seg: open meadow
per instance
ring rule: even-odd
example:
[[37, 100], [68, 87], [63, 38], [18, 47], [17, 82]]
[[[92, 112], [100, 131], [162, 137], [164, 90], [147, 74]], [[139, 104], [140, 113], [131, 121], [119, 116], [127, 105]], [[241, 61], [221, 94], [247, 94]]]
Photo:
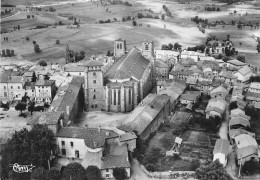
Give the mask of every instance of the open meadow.
[[[216, 35], [220, 39], [224, 39], [229, 33], [237, 50], [246, 54], [247, 62], [255, 64], [260, 64], [256, 59], [259, 59], [256, 49], [257, 41], [251, 36], [254, 34], [260, 34], [259, 29], [253, 29], [246, 27], [240, 31], [236, 26], [227, 25], [223, 26], [219, 25], [214, 28], [208, 29], [203, 34], [198, 28], [196, 23], [190, 20], [196, 16], [203, 18], [207, 18], [209, 22], [213, 22], [222, 20], [226, 22], [234, 21], [260, 21], [260, 5], [252, 2], [242, 5], [235, 5], [215, 4], [221, 11], [205, 11], [205, 6], [210, 6], [214, 3], [209, 0], [205, 1], [200, 1], [194, 4], [179, 4], [177, 0], [171, 1], [168, 0], [164, 1], [157, 0], [151, 1], [129, 0], [131, 6], [123, 4], [112, 5], [107, 1], [89, 1], [62, 1], [58, 6], [56, 1], [37, 1], [37, 7], [43, 6], [42, 11], [22, 11], [8, 18], [3, 18], [1, 22], [1, 32], [10, 32], [1, 35], [1, 49], [14, 49], [15, 53], [20, 61], [24, 60], [34, 62], [44, 59], [50, 63], [64, 63], [64, 58], [65, 48], [67, 43], [71, 49], [79, 51], [84, 50], [87, 58], [93, 55], [105, 54], [109, 50], [113, 50], [113, 40], [120, 38], [125, 38], [129, 49], [135, 46], [139, 48], [143, 40], [155, 41], [155, 48], [160, 48], [162, 44], [174, 43], [177, 42], [185, 48], [198, 45], [204, 43], [208, 35]], [[80, 23], [80, 28], [69, 29], [68, 25], [72, 24], [74, 20], [69, 20], [70, 16], [74, 18]], [[166, 16], [163, 21], [161, 17], [164, 12], [162, 5], [166, 5], [172, 15], [171, 17]], [[38, 54], [34, 53], [32, 41], [34, 41], [38, 43], [42, 52]], [[24, 5], [28, 5], [22, 0], [13, 2], [9, 0], [7, 4]], [[151, 18], [137, 18], [139, 12], [145, 16], [149, 15], [153, 17], [157, 16], [159, 19]], [[138, 26], [133, 26], [132, 20], [127, 19], [127, 17], [135, 18]], [[13, 31], [13, 26], [21, 25], [21, 30], [17, 31]], [[230, 15], [228, 14], [235, 10], [241, 15]], [[36, 29], [36, 26], [44, 26], [48, 24], [48, 28]], [[46, 11], [50, 7], [56, 8], [54, 12]], [[98, 23], [109, 19], [111, 23]], [[34, 18], [27, 19], [27, 15], [34, 15]], [[10, 41], [7, 42], [2, 39], [7, 36]], [[55, 44], [56, 40], [60, 40], [60, 45]], [[4, 62], [9, 60], [9, 58], [2, 58]], [[28, 1], [35, 5], [36, 1]]]

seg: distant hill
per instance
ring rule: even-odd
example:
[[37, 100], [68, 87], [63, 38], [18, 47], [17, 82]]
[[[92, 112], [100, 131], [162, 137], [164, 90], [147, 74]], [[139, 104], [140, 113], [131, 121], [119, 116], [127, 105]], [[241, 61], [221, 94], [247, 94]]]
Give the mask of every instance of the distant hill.
[[[49, 2], [57, 2], [64, 1], [68, 1], [68, 0], [1, 0], [1, 6], [6, 5], [25, 5], [27, 6], [31, 4], [39, 4]], [[70, 0], [69, 1], [73, 1], [74, 0]]]

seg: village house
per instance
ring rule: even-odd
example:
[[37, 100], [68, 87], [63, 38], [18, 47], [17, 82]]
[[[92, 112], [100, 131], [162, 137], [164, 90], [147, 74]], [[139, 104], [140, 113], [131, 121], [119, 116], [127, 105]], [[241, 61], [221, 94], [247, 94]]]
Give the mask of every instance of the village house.
[[183, 104], [188, 104], [193, 103], [193, 104], [197, 103], [200, 96], [201, 96], [201, 92], [199, 91], [186, 91], [185, 93], [180, 96], [180, 102]]
[[156, 67], [157, 79], [168, 79], [169, 77], [169, 72], [170, 68], [168, 64], [160, 60], [157, 60], [156, 63]]
[[260, 93], [252, 92], [248, 91], [247, 93], [246, 91], [245, 98], [247, 103], [254, 104], [256, 102], [260, 102]]
[[76, 66], [72, 64], [67, 64], [65, 68], [64, 66], [64, 72], [65, 72], [70, 76], [83, 76], [84, 78], [85, 74], [85, 67], [81, 66]]
[[22, 99], [22, 98], [25, 94], [24, 86], [25, 82], [24, 78], [21, 76], [11, 76], [5, 73], [5, 71], [1, 71], [0, 76], [0, 99], [3, 100], [13, 101], [13, 100], [17, 101]]
[[259, 151], [258, 145], [255, 139], [251, 136], [247, 134], [242, 134], [240, 135], [239, 135], [234, 138], [235, 140], [236, 148], [235, 150], [237, 155], [236, 160], [237, 158], [237, 162], [240, 166], [241, 167], [245, 162], [253, 159], [258, 162], [259, 160], [258, 150]]
[[109, 155], [107, 155], [104, 157], [102, 157], [101, 166], [101, 173], [102, 177], [107, 179], [114, 178], [113, 174], [113, 170], [116, 168], [124, 168], [127, 174], [127, 178], [131, 177], [130, 176], [130, 164], [128, 156], [127, 146], [125, 144], [123, 145], [110, 145], [109, 150]]
[[230, 73], [230, 72], [223, 70], [225, 71], [221, 71], [219, 74], [219, 76], [220, 78], [225, 80], [225, 84], [226, 84], [232, 87], [237, 84], [237, 77]]
[[239, 87], [241, 86], [237, 86], [233, 88], [231, 99], [231, 103], [232, 101], [236, 101], [238, 98], [243, 99], [244, 97], [243, 92], [243, 88]]
[[226, 107], [226, 101], [222, 99], [210, 99], [207, 106], [205, 112], [206, 110], [206, 118], [208, 119], [210, 117], [214, 117], [218, 116], [218, 117], [222, 118], [223, 114], [225, 113]]
[[260, 109], [260, 102], [255, 102], [254, 107], [255, 109], [259, 111]]
[[45, 111], [47, 112], [39, 113], [34, 113], [29, 120], [28, 119], [27, 125], [31, 127], [29, 128], [32, 129], [34, 125], [40, 124], [47, 125], [48, 128], [56, 135], [59, 129], [63, 127], [63, 112], [51, 112]]
[[35, 99], [37, 103], [45, 103], [49, 104], [53, 101], [52, 100], [56, 93], [56, 90], [55, 81], [51, 80], [37, 80], [35, 84]]
[[63, 116], [64, 122], [63, 121], [64, 126], [66, 126], [72, 123], [72, 124], [78, 121], [77, 120], [77, 119], [81, 112], [83, 112], [84, 106], [84, 93], [83, 88], [84, 78], [79, 76], [77, 77], [73, 77], [73, 78], [70, 84], [63, 86], [59, 88], [57, 93], [49, 107], [49, 111], [59, 112], [63, 112]]
[[241, 128], [237, 128], [239, 129], [230, 129], [229, 132], [229, 137], [234, 143], [234, 138], [239, 135], [243, 134], [247, 134], [254, 138], [255, 138], [255, 133], [253, 133]]
[[186, 50], [182, 51], [180, 55], [180, 59], [184, 59], [189, 58], [193, 59], [195, 62], [199, 61], [199, 59], [201, 56], [205, 56], [205, 53], [201, 53], [193, 51], [189, 51]]
[[242, 67], [244, 68], [239, 69], [237, 73], [236, 73], [233, 75], [237, 77], [237, 82], [239, 83], [243, 83], [249, 81], [250, 77], [254, 74], [253, 73], [250, 67], [246, 66]]
[[156, 131], [165, 120], [170, 114], [170, 97], [166, 95], [163, 95], [149, 94], [146, 98], [142, 100], [138, 106], [132, 111], [130, 115], [126, 120], [126, 124], [123, 125], [118, 127], [117, 128], [126, 132], [136, 132], [138, 136], [139, 135], [141, 139], [145, 140], [149, 138], [150, 134]]
[[118, 135], [114, 131], [101, 129], [102, 128], [89, 128], [75, 127], [69, 126], [71, 127], [64, 127], [59, 130], [56, 135], [57, 151], [59, 157], [58, 162], [64, 166], [71, 162], [78, 162], [82, 164], [86, 169], [90, 165], [94, 165], [101, 169], [102, 159], [104, 155], [104, 151], [106, 148], [106, 140], [113, 138], [118, 138]]
[[222, 86], [226, 86], [224, 84], [225, 80], [224, 79], [216, 78], [216, 77], [212, 80], [211, 85], [211, 86], [209, 90], [215, 89], [216, 88], [222, 85]]
[[260, 83], [258, 82], [252, 82], [249, 86], [248, 91], [251, 92], [260, 93]]
[[176, 64], [178, 62], [180, 53], [179, 51], [166, 50], [162, 50], [158, 49], [160, 50], [155, 50], [155, 55], [156, 59], [167, 59], [172, 58], [176, 60]]
[[233, 116], [238, 115], [245, 115], [245, 111], [241, 110], [243, 109], [237, 108], [235, 109], [234, 109], [230, 111], [230, 115], [235, 115]]
[[35, 90], [35, 86], [36, 82], [25, 82], [24, 87], [26, 95], [27, 96], [32, 100], [35, 100], [36, 94]]
[[240, 117], [232, 117], [229, 121], [229, 130], [234, 129], [239, 129], [241, 128], [247, 130], [247, 128], [250, 128], [250, 122]]
[[22, 76], [23, 77], [24, 77], [25, 82], [31, 82], [31, 81], [33, 77], [34, 72], [30, 71], [25, 72]]
[[228, 141], [224, 139], [217, 139], [217, 140], [214, 147], [213, 154], [213, 161], [218, 160], [219, 160], [220, 163], [225, 167], [227, 163], [227, 156], [229, 153], [229, 141]]
[[227, 63], [227, 67], [234, 67], [238, 69], [240, 69], [247, 65], [247, 64], [235, 59], [233, 60], [231, 60], [227, 61], [226, 65]]
[[203, 70], [203, 75], [209, 79], [213, 79], [214, 75], [213, 77], [213, 72], [211, 67], [204, 67]]
[[207, 94], [208, 94], [208, 91], [210, 87], [211, 83], [211, 81], [209, 80], [203, 80], [199, 79], [198, 83], [198, 87], [202, 93]]
[[187, 86], [190, 88], [198, 89], [199, 90], [197, 85], [198, 83], [198, 79], [197, 78], [189, 77], [186, 82]]
[[222, 86], [220, 86], [216, 88], [211, 91], [210, 90], [210, 95], [212, 99], [215, 98], [219, 98], [225, 100], [227, 95], [228, 95], [228, 90], [221, 85]]

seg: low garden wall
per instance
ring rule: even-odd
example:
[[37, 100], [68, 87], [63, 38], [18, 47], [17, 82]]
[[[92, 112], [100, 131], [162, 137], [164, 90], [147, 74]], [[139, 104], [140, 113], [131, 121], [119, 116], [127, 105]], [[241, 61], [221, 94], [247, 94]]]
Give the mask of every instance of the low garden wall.
[[145, 172], [148, 176], [148, 177], [152, 178], [156, 178], [171, 179], [179, 179], [179, 178], [183, 179], [187, 179], [194, 180], [195, 178], [195, 171], [174, 171], [158, 172], [150, 172], [147, 170], [146, 169], [142, 164], [140, 164], [138, 160], [134, 159], [133, 158], [133, 162], [141, 168], [143, 172]]

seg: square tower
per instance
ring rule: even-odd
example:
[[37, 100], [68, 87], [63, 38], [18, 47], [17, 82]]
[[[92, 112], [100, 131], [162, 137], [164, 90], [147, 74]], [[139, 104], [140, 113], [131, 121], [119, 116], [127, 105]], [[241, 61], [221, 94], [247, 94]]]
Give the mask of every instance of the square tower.
[[125, 55], [126, 51], [126, 41], [125, 39], [121, 39], [121, 38], [117, 40], [114, 42], [114, 57], [119, 58], [124, 55]]

